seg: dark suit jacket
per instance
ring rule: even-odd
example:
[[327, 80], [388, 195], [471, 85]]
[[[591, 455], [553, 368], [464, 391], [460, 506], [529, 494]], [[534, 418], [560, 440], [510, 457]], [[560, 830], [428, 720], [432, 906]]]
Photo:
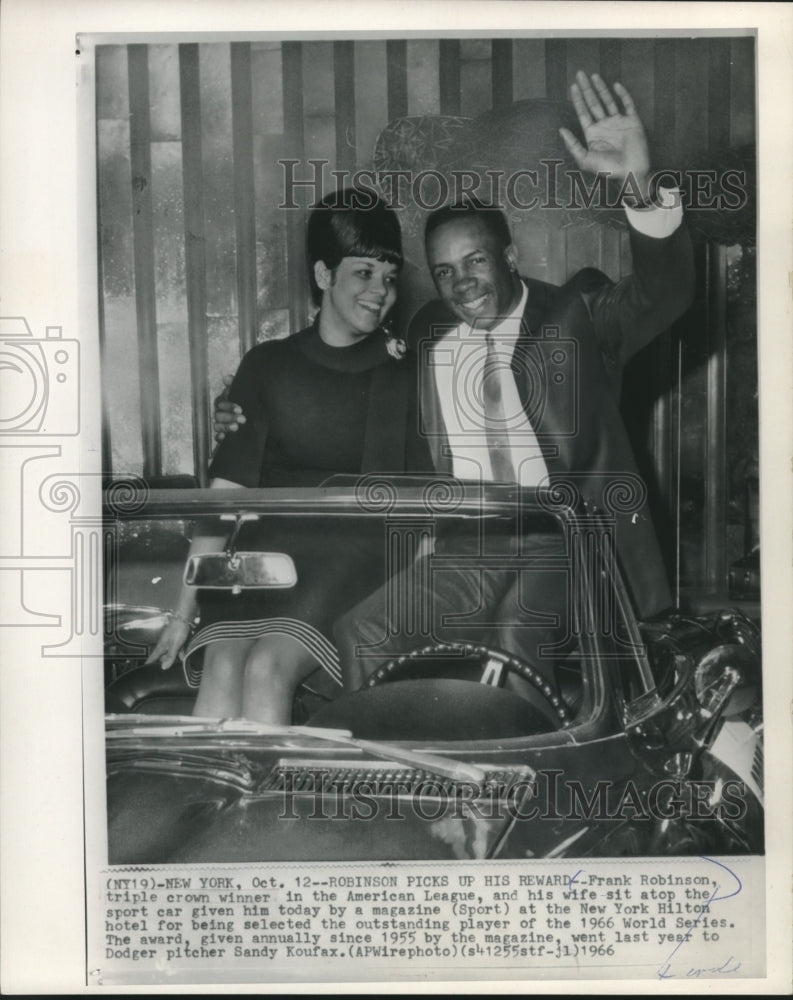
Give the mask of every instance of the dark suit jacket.
[[[615, 284], [595, 268], [582, 270], [561, 287], [528, 278], [529, 294], [512, 366], [521, 399], [544, 455], [552, 486], [558, 487], [558, 494], [578, 498], [582, 510], [614, 518], [618, 558], [639, 613], [647, 617], [672, 603], [665, 571], [646, 503], [646, 490], [639, 477], [619, 407], [621, 373], [626, 361], [678, 318], [692, 302], [694, 283], [693, 254], [687, 232], [681, 226], [670, 238], [652, 238], [631, 230], [634, 273]], [[421, 403], [423, 428], [428, 435], [436, 470], [451, 473], [452, 464], [434, 379], [426, 364], [421, 365]], [[426, 362], [428, 342], [437, 343], [460, 323], [439, 299], [422, 308], [411, 322], [409, 339]]]

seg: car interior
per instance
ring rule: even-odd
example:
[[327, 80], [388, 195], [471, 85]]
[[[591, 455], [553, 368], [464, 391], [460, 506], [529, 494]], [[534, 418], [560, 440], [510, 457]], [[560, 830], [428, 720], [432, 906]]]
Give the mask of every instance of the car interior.
[[[578, 616], [561, 611], [547, 655], [554, 668], [551, 684], [546, 669], [539, 671], [530, 657], [502, 647], [498, 628], [467, 628], [463, 626], [440, 642], [427, 635], [405, 640], [399, 654], [379, 664], [360, 691], [346, 691], [320, 667], [301, 684], [294, 701], [292, 724], [348, 729], [363, 738], [450, 740], [523, 736], [570, 728], [592, 702], [593, 673], [584, 654], [596, 639], [593, 635], [576, 634]], [[143, 665], [165, 623], [182, 577], [194, 522], [187, 517], [133, 517], [113, 523], [106, 576], [105, 647], [106, 712], [110, 714], [191, 715], [197, 691], [181, 664], [164, 671], [158, 664]], [[201, 568], [190, 570], [197, 582], [225, 587], [240, 586], [240, 576], [229, 575], [229, 552], [206, 559]], [[531, 565], [531, 532], [548, 531], [549, 517], [522, 519], [520, 554], [509, 565]], [[257, 557], [247, 558], [244, 528], [237, 536], [236, 564], [250, 568]], [[456, 518], [464, 533], [480, 531], [479, 518]], [[310, 531], [329, 531], [327, 518], [312, 519]], [[496, 531], [515, 531], [514, 518], [504, 518]], [[381, 518], [383, 532], [389, 530], [388, 518], [366, 512], [370, 531], [373, 516]], [[262, 607], [267, 608], [267, 589], [262, 589]], [[567, 572], [558, 566], [549, 572]]]

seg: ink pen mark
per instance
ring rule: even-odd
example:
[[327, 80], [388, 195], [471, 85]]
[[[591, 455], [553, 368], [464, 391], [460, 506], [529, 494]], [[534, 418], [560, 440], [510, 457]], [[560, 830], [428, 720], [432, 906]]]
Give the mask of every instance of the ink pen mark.
[[[704, 975], [711, 978], [716, 974], [728, 975], [737, 973], [740, 969], [742, 963], [736, 960], [731, 956], [719, 966], [715, 967], [690, 967], [685, 974], [685, 978], [699, 978]], [[658, 970], [658, 975], [660, 979], [678, 978], [675, 973], [670, 972], [670, 964], [668, 961]]]
[[671, 952], [663, 966], [659, 968], [658, 975], [660, 979], [674, 978], [674, 974], [669, 972], [671, 961], [677, 952], [690, 938], [692, 933], [712, 903], [728, 899], [740, 893], [742, 889], [742, 883], [739, 877], [727, 866], [712, 858], [701, 855], [701, 859], [717, 865], [730, 875], [737, 882], [737, 887], [724, 895], [717, 895], [721, 887], [716, 883], [712, 894], [703, 904], [688, 930], [682, 939]]
[[579, 869], [569, 880], [568, 885], [568, 891], [572, 890], [574, 884], [578, 878], [583, 872], [583, 869]]
[[736, 961], [731, 955], [727, 960], [717, 967], [693, 967], [688, 970], [686, 974], [687, 978], [698, 978], [705, 974], [711, 976], [716, 973], [728, 975], [738, 972], [741, 967], [740, 961], [733, 965]]
[[722, 863], [712, 858], [701, 856], [703, 861], [705, 860], [717, 865], [729, 874], [734, 879], [738, 886], [731, 892], [723, 896], [719, 896], [711, 901], [720, 901], [728, 899], [738, 894], [742, 891], [742, 883], [739, 877], [732, 870]]

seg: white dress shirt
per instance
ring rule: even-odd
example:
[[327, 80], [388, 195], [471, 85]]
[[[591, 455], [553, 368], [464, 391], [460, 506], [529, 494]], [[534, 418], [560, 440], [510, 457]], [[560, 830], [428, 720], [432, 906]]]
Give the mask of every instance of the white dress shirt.
[[[494, 481], [487, 441], [483, 407], [482, 378], [487, 350], [483, 331], [473, 329], [467, 324], [461, 324], [434, 346], [430, 357], [441, 406], [441, 411], [452, 456], [453, 474], [460, 479]], [[510, 366], [520, 332], [521, 322], [528, 298], [528, 288], [521, 282], [522, 295], [512, 312], [491, 330], [499, 363], [498, 372], [504, 416], [504, 428], [509, 440], [511, 460], [520, 484], [526, 486], [537, 485], [547, 474], [547, 469], [533, 429], [526, 416]]]

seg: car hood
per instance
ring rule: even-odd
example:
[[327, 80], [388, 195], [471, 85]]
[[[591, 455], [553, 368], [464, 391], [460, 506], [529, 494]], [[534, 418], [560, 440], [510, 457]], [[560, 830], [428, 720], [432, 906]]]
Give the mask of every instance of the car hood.
[[[447, 860], [581, 856], [590, 853], [642, 853], [656, 824], [636, 821], [632, 803], [648, 797], [654, 777], [634, 760], [622, 735], [583, 744], [567, 741], [554, 746], [533, 747], [526, 741], [494, 742], [485, 750], [468, 749], [464, 757], [485, 775], [482, 782], [449, 778], [398, 760], [375, 758], [351, 747], [332, 747], [302, 734], [288, 737], [237, 736], [215, 733], [189, 737], [156, 733], [109, 740], [107, 759], [109, 858], [110, 864], [142, 864], [286, 861]], [[628, 812], [619, 809], [627, 790], [631, 792]], [[608, 788], [599, 796], [602, 775], [609, 774]], [[570, 788], [576, 788], [580, 800], [571, 804]]]

